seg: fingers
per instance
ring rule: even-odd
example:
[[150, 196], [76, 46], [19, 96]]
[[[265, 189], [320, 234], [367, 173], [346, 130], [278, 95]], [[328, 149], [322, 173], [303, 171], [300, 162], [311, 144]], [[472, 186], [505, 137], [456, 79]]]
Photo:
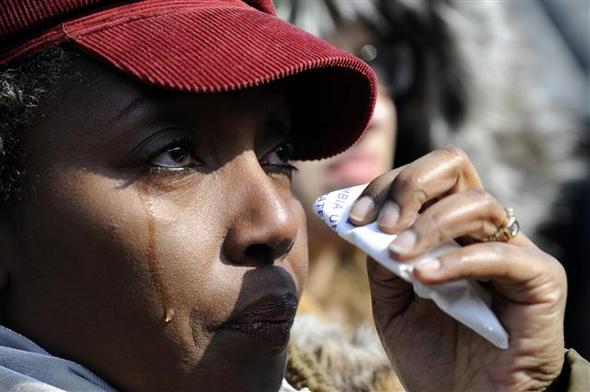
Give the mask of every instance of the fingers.
[[359, 225], [367, 224], [377, 219], [381, 228], [384, 232], [395, 233], [409, 226], [416, 218], [419, 212], [427, 203], [445, 195], [454, 193], [473, 188], [481, 189], [481, 182], [472, 164], [463, 152], [457, 149], [444, 149], [435, 151], [410, 164], [390, 172], [374, 180], [365, 190], [353, 206], [350, 213], [350, 218], [353, 223]]
[[[446, 242], [459, 237], [469, 236], [478, 240], [486, 240], [505, 223], [506, 213], [503, 207], [490, 195], [482, 190], [482, 185], [474, 168], [463, 152], [455, 149], [447, 149], [433, 152], [411, 164], [388, 173], [378, 178], [368, 186], [351, 210], [351, 222], [358, 224], [366, 224], [377, 219], [383, 231], [390, 232], [405, 229], [391, 245], [390, 250], [393, 256], [399, 260], [414, 258]], [[537, 248], [523, 235], [519, 234], [509, 243], [487, 242], [463, 247], [434, 259], [429, 259], [415, 266], [415, 277], [427, 284], [440, 283], [464, 278], [493, 279], [511, 284], [525, 284], [540, 279], [548, 265], [554, 272], [555, 281], [560, 281], [558, 275], [563, 274], [560, 264]], [[372, 286], [379, 287], [379, 279], [372, 279]], [[538, 264], [539, 260], [545, 260], [546, 265]], [[373, 267], [374, 277], [379, 275]]]
[[481, 189], [481, 182], [473, 166], [464, 153], [457, 149], [444, 149], [435, 151], [418, 160], [416, 164], [410, 165], [398, 174], [391, 187], [390, 196], [399, 206], [400, 212], [398, 221], [394, 223], [383, 221], [379, 222], [382, 230], [386, 232], [397, 232], [411, 224], [416, 218], [419, 212], [426, 203], [438, 197], [472, 188]]
[[544, 301], [555, 303], [562, 303], [565, 299], [566, 278], [564, 270], [560, 263], [534, 246], [519, 246], [511, 243], [485, 242], [460, 248], [442, 255], [435, 259], [429, 259], [415, 266], [414, 275], [417, 279], [426, 284], [437, 284], [462, 279], [472, 278], [480, 280], [493, 280], [503, 295], [510, 300], [522, 303], [537, 303]]
[[349, 214], [349, 217], [352, 222], [357, 225], [365, 225], [375, 220], [378, 212], [385, 201], [391, 184], [399, 172], [405, 168], [405, 166], [404, 166], [388, 172], [378, 177], [367, 186], [359, 197], [354, 203]]
[[459, 237], [468, 236], [475, 239], [484, 240], [488, 238], [497, 231], [499, 227], [503, 225], [507, 217], [505, 209], [488, 193], [477, 188], [464, 192], [453, 194], [437, 202], [421, 213], [414, 223], [409, 228], [402, 232], [390, 246], [390, 252], [393, 257], [399, 260], [413, 258], [436, 247], [441, 244]]

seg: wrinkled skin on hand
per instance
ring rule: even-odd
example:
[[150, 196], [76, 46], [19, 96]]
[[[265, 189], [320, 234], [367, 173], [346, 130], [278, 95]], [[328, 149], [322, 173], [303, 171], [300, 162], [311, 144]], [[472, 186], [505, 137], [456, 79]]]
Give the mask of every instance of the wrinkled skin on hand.
[[506, 220], [506, 211], [490, 194], [484, 191], [478, 176], [467, 156], [461, 150], [449, 149], [436, 151], [408, 165], [389, 172], [374, 180], [359, 198], [351, 212], [351, 221], [360, 225], [377, 220], [382, 230], [392, 233], [402, 233], [390, 247], [391, 255], [401, 261], [408, 260], [424, 253], [451, 239], [458, 239], [464, 246], [415, 267], [414, 274], [422, 283], [435, 284], [471, 277], [483, 281], [492, 294], [492, 309], [510, 335], [510, 347], [506, 350], [499, 349], [471, 330], [440, 311], [432, 301], [416, 298], [411, 286], [372, 260], [367, 261], [376, 326], [392, 365], [408, 390], [472, 391], [477, 390], [545, 390], [561, 372], [564, 355], [563, 322], [566, 294], [566, 275], [560, 263], [537, 247], [521, 233], [508, 242], [485, 242]]

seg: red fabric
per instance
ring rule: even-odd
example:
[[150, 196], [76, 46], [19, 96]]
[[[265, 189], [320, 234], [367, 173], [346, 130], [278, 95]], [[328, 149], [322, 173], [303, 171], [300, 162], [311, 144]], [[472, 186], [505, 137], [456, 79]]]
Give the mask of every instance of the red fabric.
[[156, 0], [134, 1], [68, 0], [1, 0], [0, 5], [0, 64], [13, 61], [52, 45], [66, 41], [103, 60], [128, 75], [155, 86], [185, 92], [210, 92], [231, 91], [260, 85], [288, 77], [296, 80], [293, 84], [296, 129], [295, 138], [297, 159], [315, 159], [338, 154], [358, 139], [368, 123], [375, 99], [375, 78], [369, 67], [358, 59], [276, 18], [271, 0]]
[[25, 0], [4, 0], [0, 2], [0, 42], [2, 46], [15, 38], [24, 37], [29, 33], [42, 30], [44, 26], [48, 26], [59, 23], [70, 15], [74, 15], [80, 12], [101, 6], [108, 2], [101, 0], [75, 0], [53, 1]]

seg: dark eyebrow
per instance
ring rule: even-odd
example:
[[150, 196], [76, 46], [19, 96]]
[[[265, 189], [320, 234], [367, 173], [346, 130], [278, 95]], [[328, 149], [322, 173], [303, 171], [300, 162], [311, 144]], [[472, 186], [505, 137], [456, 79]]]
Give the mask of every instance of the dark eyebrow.
[[107, 125], [111, 125], [117, 122], [127, 115], [132, 112], [138, 107], [143, 105], [147, 101], [153, 100], [154, 96], [151, 94], [147, 94], [143, 92], [130, 99], [128, 102], [121, 110], [116, 113], [114, 117], [110, 120]]

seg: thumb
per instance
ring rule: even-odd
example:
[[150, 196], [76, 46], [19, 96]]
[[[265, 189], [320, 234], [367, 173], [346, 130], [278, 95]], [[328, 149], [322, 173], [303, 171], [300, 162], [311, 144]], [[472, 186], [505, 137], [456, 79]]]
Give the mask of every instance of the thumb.
[[373, 312], [377, 326], [382, 325], [388, 325], [395, 317], [404, 312], [411, 302], [414, 296], [412, 285], [397, 276], [370, 257], [367, 257], [367, 270], [372, 300]]

